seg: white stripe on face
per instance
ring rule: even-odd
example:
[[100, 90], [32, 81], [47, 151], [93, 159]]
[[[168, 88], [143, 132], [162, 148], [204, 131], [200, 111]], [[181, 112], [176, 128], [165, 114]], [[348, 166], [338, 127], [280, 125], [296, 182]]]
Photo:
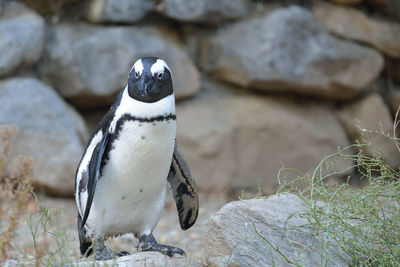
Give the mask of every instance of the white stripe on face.
[[166, 63], [161, 59], [157, 59], [157, 60], [151, 67], [151, 69], [150, 69], [153, 76], [157, 73], [163, 73], [166, 67], [170, 72], [170, 69]]
[[136, 74], [136, 72], [139, 73], [139, 75], [141, 75], [144, 67], [143, 68], [142, 60], [140, 59], [136, 61], [131, 70], [131, 72], [133, 68]]

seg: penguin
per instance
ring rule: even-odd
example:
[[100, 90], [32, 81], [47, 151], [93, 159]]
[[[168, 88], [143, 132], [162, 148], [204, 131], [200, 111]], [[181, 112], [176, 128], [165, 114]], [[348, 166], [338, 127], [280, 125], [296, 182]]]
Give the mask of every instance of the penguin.
[[160, 219], [164, 207], [167, 183], [175, 200], [181, 228], [185, 230], [189, 228], [196, 222], [199, 208], [197, 189], [188, 165], [177, 146], [176, 137], [176, 123], [175, 100], [170, 69], [163, 59], [147, 56], [136, 61], [129, 72], [127, 86], [120, 92], [109, 110], [97, 126], [88, 143], [76, 171], [75, 184], [75, 197], [78, 210], [78, 230], [81, 254], [86, 257], [93, 254], [96, 260], [105, 260], [129, 254], [124, 251], [112, 252], [104, 243], [107, 238], [132, 232], [139, 240], [138, 251], [158, 251], [171, 257], [176, 254], [185, 255], [183, 249], [157, 243], [152, 233]]

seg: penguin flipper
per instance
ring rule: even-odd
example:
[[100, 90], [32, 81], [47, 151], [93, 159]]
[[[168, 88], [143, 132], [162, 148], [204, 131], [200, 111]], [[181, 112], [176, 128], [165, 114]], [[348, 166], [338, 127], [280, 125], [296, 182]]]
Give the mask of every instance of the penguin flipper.
[[175, 200], [178, 212], [180, 224], [182, 229], [185, 230], [191, 227], [195, 222], [198, 216], [199, 204], [197, 189], [195, 182], [191, 175], [189, 167], [187, 163], [183, 157], [175, 142], [175, 146], [171, 165], [167, 180], [168, 180], [169, 186]]
[[80, 247], [81, 255], [83, 255], [87, 257], [91, 255], [93, 251], [92, 246], [92, 242], [88, 237], [87, 239], [86, 231], [84, 227], [82, 227], [82, 220], [81, 216], [78, 211], [78, 234], [80, 243]]
[[100, 172], [101, 163], [105, 148], [109, 140], [109, 131], [107, 126], [104, 132], [102, 139], [96, 146], [91, 157], [88, 170], [89, 172], [88, 178], [87, 191], [88, 195], [84, 213], [82, 220], [81, 226], [79, 227], [83, 228], [87, 220], [91, 207], [98, 178], [99, 178]]

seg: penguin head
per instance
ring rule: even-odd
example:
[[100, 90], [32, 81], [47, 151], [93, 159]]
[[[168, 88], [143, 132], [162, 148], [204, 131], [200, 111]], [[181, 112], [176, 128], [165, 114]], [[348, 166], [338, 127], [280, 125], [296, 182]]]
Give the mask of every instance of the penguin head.
[[172, 94], [173, 94], [172, 78], [170, 70], [167, 64], [161, 59], [153, 57], [145, 57], [136, 61], [131, 70], [128, 79], [128, 92], [131, 97], [139, 101], [150, 103], [156, 102]]

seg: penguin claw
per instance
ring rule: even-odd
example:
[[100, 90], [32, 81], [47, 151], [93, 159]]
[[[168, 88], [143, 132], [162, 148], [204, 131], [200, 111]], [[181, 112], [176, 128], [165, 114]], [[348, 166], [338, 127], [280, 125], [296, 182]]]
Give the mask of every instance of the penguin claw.
[[143, 242], [138, 245], [138, 249], [139, 249], [142, 251], [157, 251], [161, 253], [170, 257], [174, 256], [176, 254], [185, 255], [185, 253], [182, 249], [175, 247], [172, 246], [159, 244], [155, 242]]
[[94, 244], [94, 258], [97, 260], [101, 260], [103, 261], [113, 259], [124, 256], [129, 255], [129, 253], [125, 251], [113, 252], [107, 247], [104, 244], [104, 240], [102, 239], [97, 239]]
[[96, 250], [95, 249], [94, 258], [97, 260], [103, 260], [101, 261], [109, 260], [113, 258], [113, 253], [108, 248], [104, 247], [105, 248], [100, 248]]
[[130, 255], [130, 253], [126, 251], [120, 251], [115, 253], [116, 255], [116, 256], [120, 257]]
[[167, 245], [159, 244], [156, 241], [153, 235], [154, 234], [146, 234], [139, 237], [139, 244], [137, 247], [138, 250], [145, 251], [156, 251], [161, 252], [161, 253], [170, 257], [174, 256], [176, 254], [185, 255], [185, 253], [182, 249], [175, 247]]

